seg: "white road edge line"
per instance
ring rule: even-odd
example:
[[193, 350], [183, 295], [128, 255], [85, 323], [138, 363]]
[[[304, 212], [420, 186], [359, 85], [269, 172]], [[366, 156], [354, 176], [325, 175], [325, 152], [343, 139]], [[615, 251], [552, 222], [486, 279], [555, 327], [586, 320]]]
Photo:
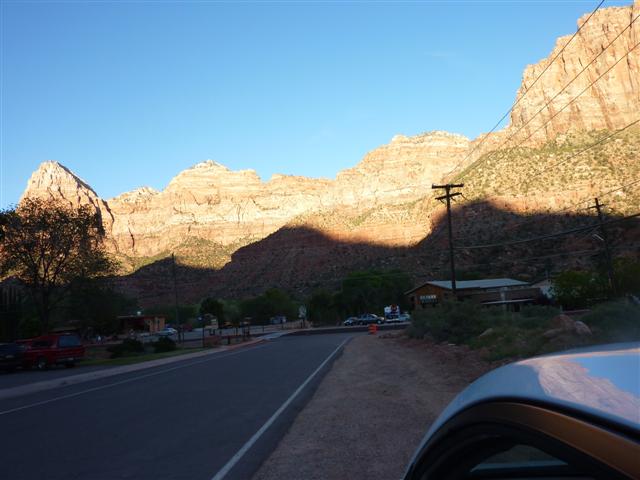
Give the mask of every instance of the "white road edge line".
[[8, 410], [0, 412], [0, 416], [39, 406], [65, 399], [74, 397], [88, 393], [101, 390], [119, 385], [154, 376], [195, 365], [221, 358], [225, 358], [234, 355], [261, 348], [267, 346], [267, 344], [263, 344], [253, 347], [240, 349], [237, 351], [226, 354], [212, 356], [206, 359], [186, 364], [139, 376], [92, 388], [70, 394], [52, 398], [39, 402], [18, 407]]
[[320, 365], [293, 393], [279, 408], [262, 426], [214, 476], [211, 480], [222, 480], [264, 433], [275, 421], [300, 393], [320, 371], [350, 339], [350, 337], [342, 342]]

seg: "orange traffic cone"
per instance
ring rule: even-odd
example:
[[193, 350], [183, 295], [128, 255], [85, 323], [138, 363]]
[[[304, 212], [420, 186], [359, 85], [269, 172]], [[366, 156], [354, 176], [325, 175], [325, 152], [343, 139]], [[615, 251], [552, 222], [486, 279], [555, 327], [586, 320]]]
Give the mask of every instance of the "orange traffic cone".
[[370, 324], [368, 328], [369, 332], [369, 334], [377, 334], [377, 325], [375, 324]]

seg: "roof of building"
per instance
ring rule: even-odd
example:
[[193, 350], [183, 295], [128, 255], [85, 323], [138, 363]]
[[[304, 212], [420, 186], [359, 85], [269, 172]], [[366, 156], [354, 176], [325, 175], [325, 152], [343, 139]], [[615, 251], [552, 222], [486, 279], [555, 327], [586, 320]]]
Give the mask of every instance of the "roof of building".
[[[456, 281], [456, 290], [473, 289], [483, 289], [516, 286], [528, 286], [530, 285], [526, 282], [508, 278], [498, 278], [494, 279], [471, 280], [467, 281]], [[410, 293], [426, 285], [431, 285], [450, 290], [452, 289], [451, 282], [450, 280], [435, 280], [431, 281], [428, 281], [404, 293]]]

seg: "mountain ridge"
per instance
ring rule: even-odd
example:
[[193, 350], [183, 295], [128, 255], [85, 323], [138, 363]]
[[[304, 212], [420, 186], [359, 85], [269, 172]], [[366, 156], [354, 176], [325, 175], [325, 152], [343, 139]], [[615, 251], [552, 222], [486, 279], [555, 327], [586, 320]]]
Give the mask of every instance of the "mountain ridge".
[[[571, 36], [560, 37], [548, 57], [526, 68], [507, 127], [470, 140], [462, 135], [436, 130], [412, 136], [395, 135], [389, 143], [370, 150], [355, 166], [339, 171], [333, 179], [276, 174], [264, 182], [252, 169], [234, 171], [210, 159], [177, 173], [163, 190], [141, 187], [106, 200], [100, 199], [89, 185], [60, 164], [45, 162], [32, 176], [22, 197], [33, 196], [91, 205], [102, 215], [111, 251], [125, 260], [130, 270], [171, 251], [180, 250], [186, 260], [220, 269], [238, 249], [265, 238], [285, 227], [314, 227], [336, 239], [391, 246], [413, 246], [429, 235], [443, 214], [443, 207], [432, 199], [431, 184], [453, 178], [466, 183], [464, 194], [474, 201], [492, 196], [520, 212], [552, 212], [564, 209], [583, 194], [595, 195], [640, 173], [636, 170], [640, 130], [628, 129], [621, 145], [614, 137], [608, 148], [595, 148], [583, 155], [582, 150], [640, 117], [640, 49], [636, 49], [640, 35], [640, 0], [630, 6], [599, 9], [568, 45]], [[635, 194], [618, 201], [618, 206], [628, 212], [640, 202]], [[557, 179], [549, 173], [560, 160], [573, 167], [558, 169]], [[580, 185], [576, 195], [567, 195], [566, 185]], [[611, 51], [604, 48], [613, 41]], [[577, 23], [584, 25], [585, 15]]]

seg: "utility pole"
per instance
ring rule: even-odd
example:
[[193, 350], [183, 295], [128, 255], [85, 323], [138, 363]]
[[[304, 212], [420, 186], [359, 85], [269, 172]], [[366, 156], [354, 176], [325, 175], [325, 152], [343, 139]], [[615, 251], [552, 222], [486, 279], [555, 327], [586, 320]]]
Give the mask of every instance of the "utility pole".
[[451, 198], [462, 194], [459, 192], [451, 193], [451, 189], [464, 187], [463, 183], [459, 184], [450, 184], [440, 185], [432, 184], [432, 189], [445, 189], [445, 194], [439, 197], [436, 197], [436, 200], [441, 200], [446, 199], [448, 226], [449, 246], [450, 256], [451, 278], [452, 294], [455, 299], [456, 295], [456, 284], [455, 273], [454, 252], [452, 231], [451, 208]]
[[172, 273], [174, 289], [175, 314], [178, 335], [178, 341], [181, 342], [182, 340], [182, 331], [179, 317], [178, 298], [177, 284], [176, 273], [176, 266], [175, 255], [176, 254], [172, 253]]
[[607, 265], [609, 286], [613, 295], [616, 296], [616, 288], [612, 257], [607, 232], [604, 223], [603, 215], [601, 210], [605, 205], [599, 203], [599, 200], [596, 196], [595, 201], [595, 205], [589, 208], [596, 209], [598, 217], [599, 229], [602, 237]]

